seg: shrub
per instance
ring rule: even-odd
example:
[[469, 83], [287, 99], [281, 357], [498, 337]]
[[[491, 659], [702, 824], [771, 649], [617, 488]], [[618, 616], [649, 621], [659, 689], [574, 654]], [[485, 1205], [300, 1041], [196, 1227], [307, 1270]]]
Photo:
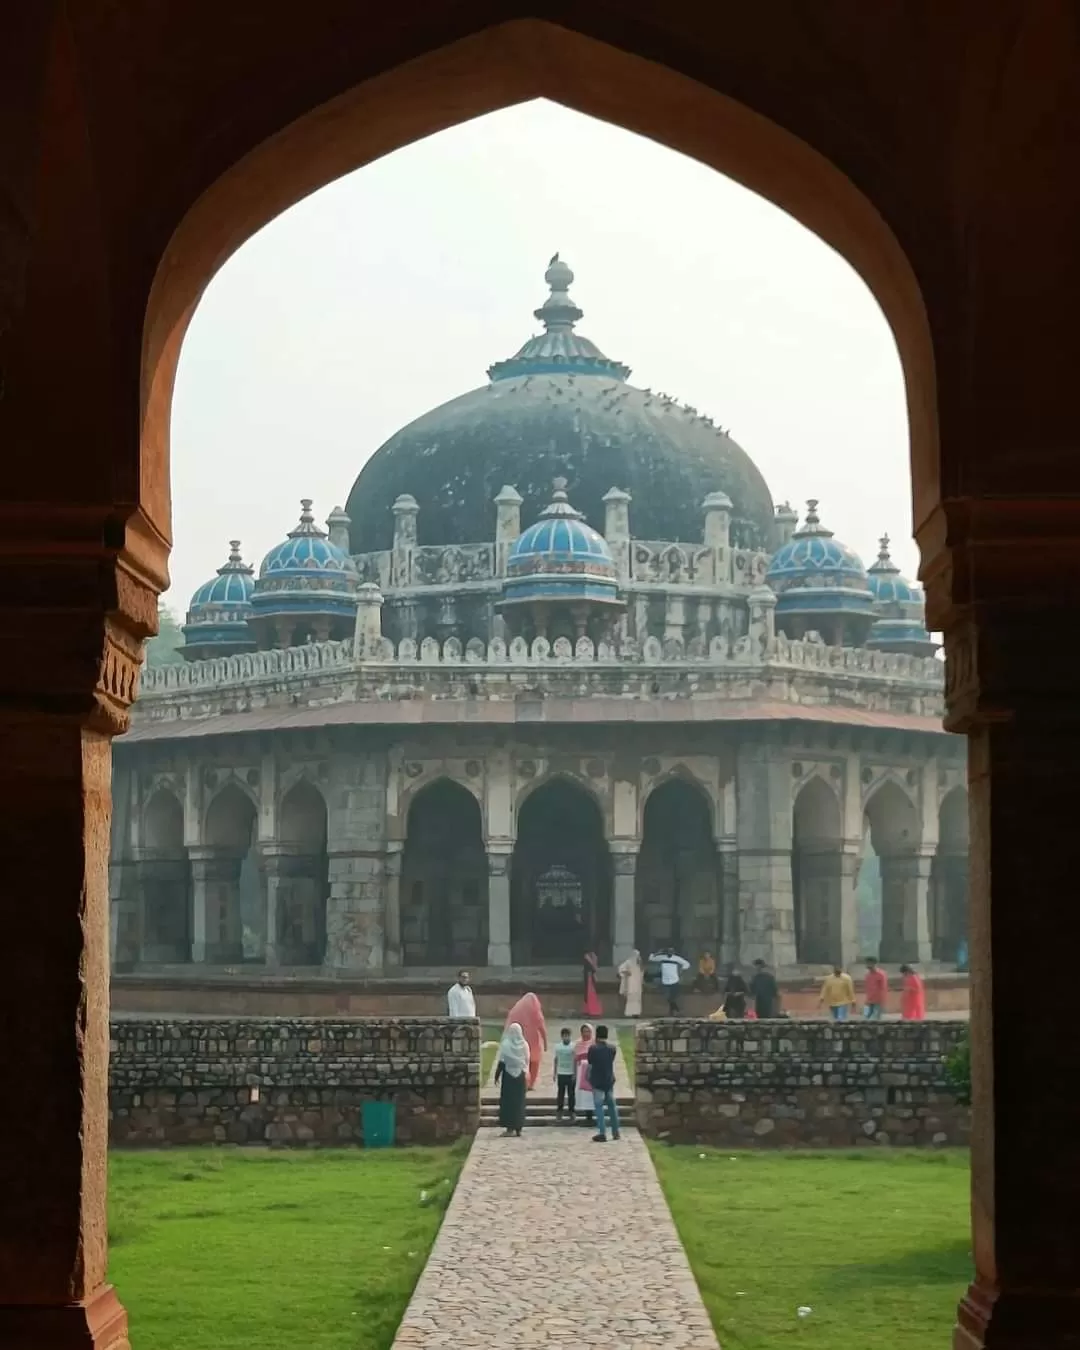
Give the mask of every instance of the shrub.
[[958, 1102], [963, 1105], [971, 1105], [971, 1083], [970, 1040], [967, 1033], [963, 1039], [945, 1060], [945, 1073], [947, 1081]]

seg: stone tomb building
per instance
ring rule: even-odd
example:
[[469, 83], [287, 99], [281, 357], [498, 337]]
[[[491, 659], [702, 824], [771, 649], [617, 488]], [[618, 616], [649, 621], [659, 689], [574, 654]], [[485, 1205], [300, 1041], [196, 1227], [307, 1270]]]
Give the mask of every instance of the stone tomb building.
[[604, 966], [669, 943], [692, 957], [709, 948], [729, 963], [763, 957], [787, 975], [866, 954], [867, 914], [882, 959], [954, 966], [966, 943], [967, 830], [964, 741], [942, 731], [943, 669], [924, 626], [922, 594], [890, 562], [887, 537], [869, 569], [823, 525], [813, 501], [804, 518], [774, 501], [752, 459], [709, 417], [665, 394], [629, 385], [629, 370], [579, 334], [571, 271], [556, 255], [545, 273], [550, 295], [536, 313], [543, 331], [489, 370], [489, 383], [415, 420], [376, 452], [322, 530], [305, 500], [296, 526], [253, 572], [235, 542], [226, 563], [191, 599], [182, 664], [145, 669], [130, 732], [116, 742], [111, 888], [114, 966], [123, 972], [249, 976], [259, 968], [316, 975], [444, 979], [449, 968], [571, 975], [591, 948]]

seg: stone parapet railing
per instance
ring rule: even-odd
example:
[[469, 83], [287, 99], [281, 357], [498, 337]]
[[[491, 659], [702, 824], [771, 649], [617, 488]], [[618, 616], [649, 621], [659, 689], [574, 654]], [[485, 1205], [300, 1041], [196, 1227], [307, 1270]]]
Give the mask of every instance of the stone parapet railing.
[[362, 1141], [362, 1109], [365, 1102], [390, 1099], [396, 1106], [398, 1141], [405, 1143], [445, 1142], [475, 1132], [479, 1122], [480, 1023], [431, 1017], [358, 1019], [114, 1020], [111, 1026], [110, 1081], [110, 1138], [113, 1145], [134, 1146], [191, 1143], [345, 1144]]
[[966, 1021], [833, 1023], [789, 1020], [711, 1022], [676, 1018], [654, 1022], [637, 1032], [636, 1109], [639, 1128], [652, 1137], [725, 1146], [853, 1147], [869, 1145], [942, 1145], [968, 1142], [970, 1110], [956, 1102], [946, 1078], [945, 1061], [967, 1034]]
[[489, 641], [427, 638], [418, 643], [408, 639], [396, 644], [385, 638], [374, 639], [359, 656], [352, 639], [146, 668], [141, 675], [140, 698], [145, 699], [181, 690], [241, 686], [262, 680], [327, 672], [346, 674], [369, 667], [406, 671], [424, 667], [551, 668], [577, 666], [749, 669], [832, 672], [838, 675], [876, 677], [939, 690], [944, 687], [944, 663], [936, 659], [878, 652], [863, 648], [838, 648], [818, 642], [789, 640], [781, 635], [767, 639], [745, 636], [731, 640], [718, 636], [709, 641], [647, 638], [641, 643], [627, 639], [616, 645], [583, 637], [574, 644], [564, 637], [551, 642], [541, 636], [529, 644], [522, 638]]

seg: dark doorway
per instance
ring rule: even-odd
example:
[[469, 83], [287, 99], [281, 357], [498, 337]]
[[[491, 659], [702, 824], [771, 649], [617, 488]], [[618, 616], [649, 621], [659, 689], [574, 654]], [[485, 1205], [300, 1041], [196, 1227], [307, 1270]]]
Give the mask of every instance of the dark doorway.
[[669, 945], [685, 955], [721, 950], [721, 898], [710, 808], [702, 789], [676, 777], [654, 789], [646, 802], [642, 843], [637, 867], [636, 890], [636, 942], [643, 952], [656, 952]]
[[512, 958], [514, 965], [580, 965], [584, 951], [595, 950], [602, 965], [611, 962], [610, 918], [612, 887], [612, 867], [599, 808], [589, 793], [569, 780], [556, 777], [530, 794], [519, 811], [517, 840], [513, 856], [511, 886], [512, 924]]
[[442, 778], [419, 791], [409, 809], [401, 882], [402, 961], [405, 966], [479, 966], [487, 963], [488, 923], [488, 871], [479, 804], [466, 787]]

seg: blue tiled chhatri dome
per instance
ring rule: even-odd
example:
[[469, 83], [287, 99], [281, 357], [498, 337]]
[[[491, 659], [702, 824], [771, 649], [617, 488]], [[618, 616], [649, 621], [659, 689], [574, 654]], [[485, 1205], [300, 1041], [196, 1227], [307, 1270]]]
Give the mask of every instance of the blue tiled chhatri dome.
[[619, 604], [616, 567], [606, 541], [567, 500], [566, 479], [556, 478], [552, 500], [536, 522], [517, 538], [508, 557], [503, 604], [534, 602]]
[[348, 619], [355, 618], [358, 577], [355, 565], [347, 552], [330, 541], [326, 533], [315, 524], [310, 499], [303, 499], [299, 524], [289, 534], [285, 541], [269, 551], [262, 561], [251, 601], [255, 617], [280, 616], [332, 616]]
[[201, 655], [213, 655], [217, 652], [242, 650], [254, 645], [247, 625], [252, 612], [251, 599], [254, 587], [253, 569], [242, 560], [239, 540], [232, 540], [227, 562], [219, 569], [215, 577], [200, 587], [192, 596], [182, 631], [187, 649], [198, 648]]
[[818, 626], [815, 620], [828, 620], [823, 626], [833, 631], [833, 641], [861, 640], [874, 616], [874, 597], [869, 587], [867, 573], [857, 554], [834, 537], [831, 531], [822, 526], [817, 512], [818, 500], [810, 499], [804, 525], [773, 556], [766, 577], [766, 583], [777, 595], [777, 620], [795, 619], [790, 635], [798, 636]]
[[874, 649], [924, 656], [935, 654], [936, 646], [925, 626], [925, 602], [920, 588], [902, 576], [889, 554], [889, 536], [884, 534], [880, 539], [878, 558], [868, 571], [867, 582], [874, 597], [876, 618], [865, 644]]

